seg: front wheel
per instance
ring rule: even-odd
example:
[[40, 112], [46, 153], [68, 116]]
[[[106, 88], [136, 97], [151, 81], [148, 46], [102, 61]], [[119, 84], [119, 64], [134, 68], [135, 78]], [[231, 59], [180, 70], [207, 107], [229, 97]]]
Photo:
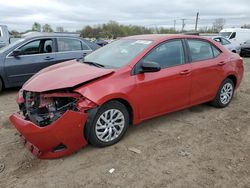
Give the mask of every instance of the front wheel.
[[232, 80], [227, 78], [222, 83], [216, 95], [215, 99], [211, 102], [213, 106], [220, 108], [224, 108], [224, 107], [228, 106], [232, 99], [234, 94], [234, 88], [235, 88], [234, 84]]
[[129, 114], [126, 107], [121, 103], [117, 101], [111, 101], [100, 107], [100, 108], [96, 114], [93, 120], [93, 121], [86, 125], [87, 133], [88, 141], [93, 145], [99, 147], [103, 147], [112, 145], [116, 143], [121, 140], [127, 129], [129, 124]]

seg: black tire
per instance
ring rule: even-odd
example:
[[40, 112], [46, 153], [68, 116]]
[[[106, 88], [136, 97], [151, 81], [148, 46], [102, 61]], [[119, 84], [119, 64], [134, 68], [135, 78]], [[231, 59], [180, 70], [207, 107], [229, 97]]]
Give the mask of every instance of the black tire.
[[[229, 105], [233, 97], [234, 93], [235, 86], [233, 81], [230, 79], [228, 78], [224, 80], [220, 86], [218, 91], [217, 92], [215, 99], [211, 102], [212, 105], [218, 108], [223, 108]], [[229, 101], [224, 101], [224, 103], [221, 97], [221, 94], [224, 86], [226, 86], [227, 85], [231, 85], [232, 87], [232, 92], [231, 97], [227, 100]]]
[[[104, 147], [112, 145], [120, 141], [126, 132], [128, 128], [129, 124], [129, 114], [127, 109], [126, 106], [121, 103], [117, 101], [110, 101], [101, 106], [96, 113], [93, 118], [90, 118], [90, 121], [86, 124], [85, 129], [85, 136], [90, 144], [97, 147]], [[99, 119], [104, 113], [104, 112], [108, 112], [110, 110], [114, 110], [112, 109], [117, 110], [122, 113], [124, 121], [125, 122], [122, 130], [117, 137], [110, 141], [104, 141], [98, 138], [96, 131], [97, 122]], [[106, 130], [106, 128], [102, 128], [105, 130]], [[105, 125], [103, 126], [107, 126], [109, 125]], [[110, 116], [112, 115], [110, 114], [109, 114]], [[106, 124], [106, 123], [107, 122], [103, 123]]]

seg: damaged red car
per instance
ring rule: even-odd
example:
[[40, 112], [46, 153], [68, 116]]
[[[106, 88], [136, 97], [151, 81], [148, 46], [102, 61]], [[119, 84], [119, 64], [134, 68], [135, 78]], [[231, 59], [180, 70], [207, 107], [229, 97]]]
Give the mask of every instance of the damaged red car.
[[231, 101], [235, 90], [240, 84], [243, 74], [243, 60], [236, 54], [232, 53], [219, 44], [211, 40], [196, 36], [184, 35], [144, 35], [124, 38], [114, 42], [90, 54], [81, 60], [74, 60], [55, 65], [44, 69], [27, 81], [18, 94], [17, 99], [20, 108], [20, 112], [13, 114], [9, 119], [20, 133], [26, 145], [32, 153], [43, 159], [56, 158], [70, 154], [80, 149], [89, 143], [98, 147], [108, 146], [117, 143], [124, 135], [130, 124], [136, 125], [144, 120], [202, 103], [209, 102], [216, 107], [222, 108], [227, 106]]

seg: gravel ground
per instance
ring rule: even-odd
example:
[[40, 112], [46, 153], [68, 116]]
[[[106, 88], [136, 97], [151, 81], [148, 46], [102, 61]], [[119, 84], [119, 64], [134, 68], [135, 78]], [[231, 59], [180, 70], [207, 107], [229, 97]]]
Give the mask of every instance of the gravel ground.
[[17, 89], [7, 90], [0, 95], [0, 187], [22, 187], [26, 188], [31, 187], [47, 188], [54, 187], [66, 188], [71, 187], [138, 187], [182, 187], [189, 188], [204, 187], [233, 188], [237, 187], [250, 188], [250, 83], [250, 59], [245, 59], [245, 74], [242, 84], [235, 94], [234, 99], [228, 108], [222, 109], [217, 109], [205, 104], [197, 106], [147, 121], [135, 127], [131, 127], [122, 141], [111, 147], [101, 149], [88, 146], [71, 156], [55, 160], [40, 160], [33, 156], [22, 144], [16, 131], [9, 123], [8, 116], [17, 110], [15, 99]]

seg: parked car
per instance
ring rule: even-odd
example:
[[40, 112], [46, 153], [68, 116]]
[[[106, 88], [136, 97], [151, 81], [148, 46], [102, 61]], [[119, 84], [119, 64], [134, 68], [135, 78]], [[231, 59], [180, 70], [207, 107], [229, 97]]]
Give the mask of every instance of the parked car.
[[245, 41], [249, 39], [250, 33], [250, 29], [236, 28], [226, 28], [228, 29], [224, 29], [220, 31], [219, 35], [224, 37], [231, 41], [231, 42], [236, 44], [239, 45], [243, 44]]
[[250, 40], [248, 40], [242, 44], [241, 47], [240, 55], [243, 57], [250, 57]]
[[0, 25], [0, 48], [1, 48], [9, 44], [10, 42], [10, 37], [9, 32], [7, 26], [3, 25]]
[[206, 102], [211, 102], [215, 107], [224, 108], [231, 102], [236, 88], [240, 85], [243, 74], [243, 60], [238, 55], [227, 50], [221, 45], [211, 39], [188, 35], [144, 35], [128, 37], [118, 40], [86, 56], [84, 61], [70, 61], [44, 69], [30, 79], [21, 89], [17, 98], [21, 113], [13, 114], [9, 119], [20, 133], [25, 141], [25, 145], [36, 155], [40, 158], [55, 158], [71, 154], [89, 143], [98, 147], [109, 146], [118, 142], [122, 138], [130, 124], [136, 125], [145, 120], [161, 115]]
[[234, 43], [232, 43], [228, 40], [225, 38], [221, 36], [214, 36], [216, 37], [212, 37], [212, 39], [221, 44], [230, 51], [236, 53], [240, 54], [238, 53], [240, 53], [241, 46]]
[[99, 48], [99, 46], [86, 40], [79, 37], [75, 37], [55, 34], [38, 34], [30, 35], [15, 42], [1, 49], [0, 50], [0, 91], [4, 88], [16, 87], [20, 86], [32, 76], [39, 71], [45, 67], [65, 61], [73, 59], [81, 58], [86, 55]]
[[101, 47], [106, 45], [109, 43], [106, 41], [101, 39], [97, 39], [93, 41], [95, 42], [93, 43], [95, 43], [100, 46], [101, 46]]

